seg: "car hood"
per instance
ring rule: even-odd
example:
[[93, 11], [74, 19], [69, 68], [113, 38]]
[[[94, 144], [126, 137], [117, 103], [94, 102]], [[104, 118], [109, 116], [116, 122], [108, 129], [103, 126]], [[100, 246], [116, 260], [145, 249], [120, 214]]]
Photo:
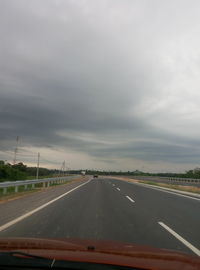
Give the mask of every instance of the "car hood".
[[183, 270], [190, 269], [200, 269], [200, 258], [196, 256], [191, 256], [187, 254], [172, 251], [127, 243], [121, 243], [110, 241], [83, 240], [79, 239], [58, 239], [12, 238], [0, 238], [0, 251], [19, 251], [41, 256], [48, 258], [59, 260], [65, 260], [96, 263], [117, 265], [142, 268], [143, 269], [179, 269]]

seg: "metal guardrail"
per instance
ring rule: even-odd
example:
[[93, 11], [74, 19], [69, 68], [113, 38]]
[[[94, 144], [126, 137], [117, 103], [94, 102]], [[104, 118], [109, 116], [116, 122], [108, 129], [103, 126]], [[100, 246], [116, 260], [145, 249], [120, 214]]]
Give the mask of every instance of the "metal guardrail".
[[135, 176], [135, 178], [143, 180], [161, 180], [163, 179], [171, 181], [180, 182], [187, 182], [200, 183], [200, 179], [188, 178], [183, 178], [167, 177], [160, 177], [154, 176], [156, 177], [152, 176]]
[[74, 176], [70, 176], [51, 178], [38, 179], [26, 180], [12, 181], [0, 182], [0, 189], [3, 189], [3, 194], [6, 194], [9, 187], [15, 187], [15, 192], [18, 192], [18, 188], [23, 185], [25, 190], [29, 188], [27, 187], [31, 185], [32, 188], [35, 188], [35, 185], [38, 184], [43, 184], [43, 188], [51, 186], [49, 185], [55, 183], [60, 184], [70, 180], [80, 175], [76, 175]]
[[168, 177], [159, 177], [162, 179], [166, 179], [172, 181], [179, 181], [183, 182], [181, 181], [186, 182], [193, 182], [200, 183], [200, 179], [188, 178], [182, 178]]

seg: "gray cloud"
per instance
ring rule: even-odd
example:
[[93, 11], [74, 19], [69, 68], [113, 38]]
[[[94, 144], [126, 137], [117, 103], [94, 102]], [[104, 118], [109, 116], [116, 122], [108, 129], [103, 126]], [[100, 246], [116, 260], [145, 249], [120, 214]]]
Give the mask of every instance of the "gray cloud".
[[199, 35], [199, 2], [177, 1], [162, 3], [158, 1], [136, 1], [69, 1], [21, 1], [1, 0], [0, 6], [0, 143], [2, 151], [8, 151], [14, 148], [14, 139], [18, 134], [23, 140], [23, 145], [28, 151], [28, 147], [37, 147], [72, 150], [78, 153], [85, 153], [101, 164], [109, 158], [111, 168], [115, 158], [138, 159], [148, 163], [150, 160], [186, 164], [197, 164], [200, 156], [199, 143], [200, 128], [198, 124], [200, 119], [199, 104], [200, 100], [199, 87], [200, 40]]

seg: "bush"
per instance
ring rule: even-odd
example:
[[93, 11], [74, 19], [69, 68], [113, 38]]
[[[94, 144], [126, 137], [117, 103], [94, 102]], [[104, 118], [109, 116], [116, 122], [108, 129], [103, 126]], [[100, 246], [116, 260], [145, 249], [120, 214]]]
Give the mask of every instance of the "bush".
[[23, 180], [27, 178], [27, 174], [24, 172], [23, 172], [9, 164], [6, 164], [2, 162], [0, 162], [0, 181], [3, 181], [7, 180], [12, 181], [19, 180]]

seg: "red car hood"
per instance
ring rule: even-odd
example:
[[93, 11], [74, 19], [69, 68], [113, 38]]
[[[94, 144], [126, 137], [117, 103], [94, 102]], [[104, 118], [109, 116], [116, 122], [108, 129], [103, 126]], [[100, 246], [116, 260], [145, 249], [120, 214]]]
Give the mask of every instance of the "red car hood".
[[137, 267], [143, 269], [159, 269], [163, 270], [172, 269], [180, 270], [200, 269], [200, 258], [195, 256], [191, 256], [183, 253], [175, 252], [163, 249], [160, 249], [126, 243], [121, 243], [106, 241], [63, 239], [14, 238], [6, 238], [4, 239], [0, 238], [0, 251], [19, 251], [41, 256], [48, 258], [59, 260], [65, 260], [96, 263], [117, 265], [133, 267]]

